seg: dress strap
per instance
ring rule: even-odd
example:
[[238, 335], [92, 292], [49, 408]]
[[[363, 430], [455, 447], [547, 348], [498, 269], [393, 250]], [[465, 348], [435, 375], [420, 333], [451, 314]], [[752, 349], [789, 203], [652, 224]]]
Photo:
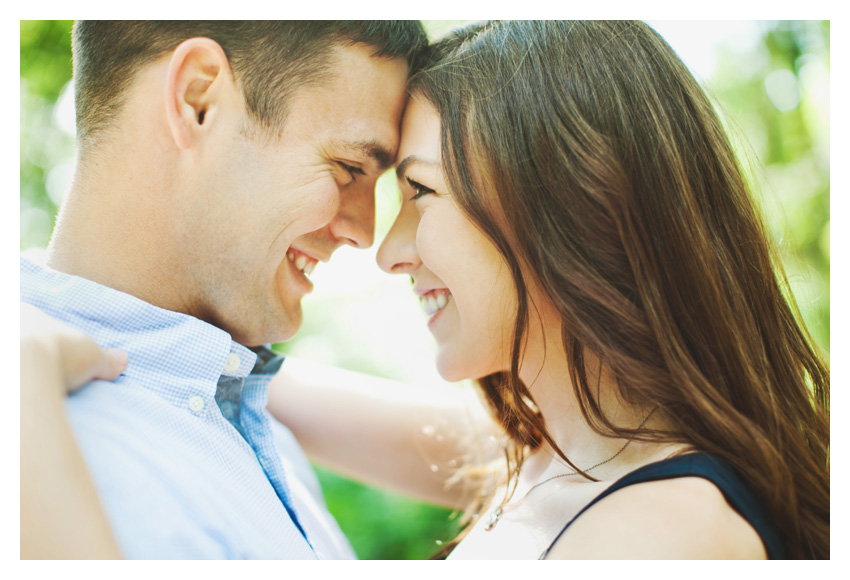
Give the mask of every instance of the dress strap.
[[710, 481], [722, 492], [728, 504], [753, 527], [760, 537], [765, 547], [769, 559], [781, 559], [785, 557], [781, 539], [766, 509], [737, 473], [724, 461], [714, 456], [703, 453], [694, 453], [674, 457], [644, 466], [624, 476], [599, 495], [570, 520], [547, 549], [541, 554], [540, 559], [544, 559], [569, 526], [585, 512], [599, 501], [625, 487], [645, 482], [685, 477], [701, 477]]

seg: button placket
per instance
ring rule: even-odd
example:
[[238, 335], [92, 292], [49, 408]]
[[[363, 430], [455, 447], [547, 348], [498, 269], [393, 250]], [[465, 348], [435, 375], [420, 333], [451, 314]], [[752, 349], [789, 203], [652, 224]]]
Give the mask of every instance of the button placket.
[[189, 409], [195, 413], [200, 413], [204, 409], [205, 405], [204, 399], [201, 397], [196, 395], [189, 397], [188, 401], [188, 405]]
[[228, 355], [224, 368], [225, 372], [233, 372], [239, 369], [241, 363], [241, 359], [239, 355], [232, 352]]

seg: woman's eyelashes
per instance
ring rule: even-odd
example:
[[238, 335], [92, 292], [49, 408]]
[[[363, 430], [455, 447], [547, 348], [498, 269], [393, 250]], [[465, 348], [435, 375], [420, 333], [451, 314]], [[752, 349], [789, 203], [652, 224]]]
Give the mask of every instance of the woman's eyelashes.
[[409, 200], [413, 201], [425, 195], [435, 193], [433, 189], [427, 187], [409, 178], [405, 178], [415, 193]]

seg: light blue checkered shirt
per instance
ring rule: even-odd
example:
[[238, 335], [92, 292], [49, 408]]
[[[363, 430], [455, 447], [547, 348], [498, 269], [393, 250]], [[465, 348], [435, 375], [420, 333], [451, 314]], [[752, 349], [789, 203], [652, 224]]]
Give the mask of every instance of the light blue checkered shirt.
[[[231, 340], [228, 333], [190, 316], [157, 308], [132, 296], [85, 279], [56, 272], [21, 257], [21, 300], [91, 335], [101, 346], [121, 348], [130, 356], [125, 373], [114, 382], [95, 381], [68, 398], [67, 409], [72, 427], [125, 558], [177, 559], [223, 558], [296, 559], [354, 558], [353, 551], [326, 508], [316, 476], [290, 431], [265, 411], [270, 374], [250, 374], [258, 355]], [[244, 377], [239, 412], [244, 438], [223, 415], [214, 397], [221, 377]]]

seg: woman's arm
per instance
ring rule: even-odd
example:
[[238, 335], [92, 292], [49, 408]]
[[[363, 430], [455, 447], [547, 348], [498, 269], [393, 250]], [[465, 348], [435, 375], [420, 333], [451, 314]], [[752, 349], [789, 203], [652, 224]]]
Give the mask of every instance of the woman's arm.
[[48, 317], [30, 305], [21, 304], [21, 482], [21, 559], [113, 559], [121, 557], [81, 454], [76, 445], [64, 408], [66, 394], [94, 379], [112, 380], [121, 374], [126, 365], [126, 355], [117, 351], [100, 349], [94, 341], [82, 333]]
[[384, 379], [296, 359], [287, 358], [271, 385], [268, 408], [275, 417], [290, 428], [311, 459], [332, 469], [357, 479], [426, 501], [454, 508], [466, 507], [463, 483], [450, 485], [448, 480], [465, 464], [479, 464], [495, 454], [492, 436], [499, 431], [471, 387], [457, 385], [438, 385], [426, 390]]

